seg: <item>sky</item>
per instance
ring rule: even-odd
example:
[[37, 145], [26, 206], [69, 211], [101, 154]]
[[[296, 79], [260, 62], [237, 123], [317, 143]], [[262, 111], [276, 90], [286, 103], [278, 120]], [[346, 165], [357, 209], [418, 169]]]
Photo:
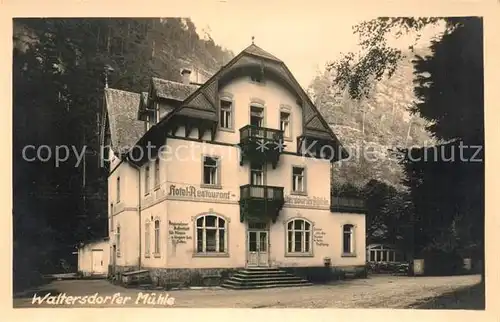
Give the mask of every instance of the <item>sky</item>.
[[[352, 27], [362, 21], [371, 19], [376, 17], [367, 15], [366, 10], [363, 15], [352, 12], [325, 10], [307, 11], [306, 7], [302, 10], [285, 10], [281, 7], [268, 6], [265, 11], [260, 7], [240, 5], [236, 6], [226, 5], [219, 5], [215, 11], [193, 13], [190, 17], [196, 26], [198, 34], [203, 35], [204, 29], [208, 32], [217, 44], [230, 50], [237, 54], [252, 43], [252, 36], [255, 37], [255, 44], [279, 58], [285, 63], [297, 79], [303, 88], [307, 89], [313, 79], [320, 71], [324, 71], [326, 63], [340, 58], [345, 53], [358, 50], [358, 36], [352, 32]], [[405, 40], [399, 40], [398, 44], [406, 45]], [[428, 41], [428, 37], [423, 37], [422, 42]], [[431, 34], [435, 34], [434, 30]]]
[[[258, 46], [276, 56], [285, 63], [303, 87], [307, 88], [312, 80], [320, 70], [324, 70], [325, 64], [340, 57], [341, 52], [348, 52], [356, 49], [358, 39], [352, 32], [351, 26], [360, 21], [355, 18], [348, 16], [332, 20], [320, 21], [316, 24], [299, 24], [301, 17], [291, 14], [281, 16], [279, 20], [271, 15], [260, 16], [258, 20], [250, 16], [233, 14], [225, 20], [213, 19], [204, 15], [190, 17], [196, 26], [199, 33], [205, 28], [217, 44], [230, 50], [237, 54], [252, 43], [252, 36], [255, 37], [254, 43]], [[325, 30], [333, 30], [332, 39], [325, 38]], [[230, 26], [237, 26], [237, 30]]]

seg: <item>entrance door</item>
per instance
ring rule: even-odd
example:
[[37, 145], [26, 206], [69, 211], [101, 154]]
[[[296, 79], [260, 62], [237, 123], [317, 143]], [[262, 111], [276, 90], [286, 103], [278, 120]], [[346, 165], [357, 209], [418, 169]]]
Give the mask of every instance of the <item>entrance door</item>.
[[269, 232], [266, 224], [249, 224], [249, 227], [247, 241], [247, 248], [248, 252], [247, 259], [247, 265], [255, 267], [267, 267], [269, 264]]
[[94, 250], [96, 249], [92, 250], [92, 273], [95, 274], [100, 274], [104, 273], [103, 253], [103, 250]]

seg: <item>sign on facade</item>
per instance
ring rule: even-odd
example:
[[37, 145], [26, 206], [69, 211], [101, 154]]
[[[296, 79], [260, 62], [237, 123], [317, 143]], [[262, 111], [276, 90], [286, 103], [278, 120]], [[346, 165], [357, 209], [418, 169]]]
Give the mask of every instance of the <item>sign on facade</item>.
[[329, 199], [324, 197], [315, 197], [297, 196], [293, 196], [289, 195], [285, 197], [285, 206], [300, 208], [310, 208], [325, 209], [329, 209], [330, 205]]
[[237, 196], [230, 191], [219, 191], [211, 189], [205, 189], [197, 187], [192, 185], [186, 186], [182, 186], [170, 185], [168, 189], [168, 199], [187, 200], [199, 201], [226, 202], [232, 202], [237, 201]]

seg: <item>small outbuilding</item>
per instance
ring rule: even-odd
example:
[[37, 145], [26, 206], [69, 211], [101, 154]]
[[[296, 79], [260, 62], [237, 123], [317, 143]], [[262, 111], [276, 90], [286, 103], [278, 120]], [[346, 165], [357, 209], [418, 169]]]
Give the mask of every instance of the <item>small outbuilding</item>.
[[78, 271], [84, 276], [107, 276], [108, 272], [109, 256], [109, 248], [110, 250], [109, 242], [109, 238], [106, 237], [101, 239], [86, 243], [81, 245], [78, 249]]

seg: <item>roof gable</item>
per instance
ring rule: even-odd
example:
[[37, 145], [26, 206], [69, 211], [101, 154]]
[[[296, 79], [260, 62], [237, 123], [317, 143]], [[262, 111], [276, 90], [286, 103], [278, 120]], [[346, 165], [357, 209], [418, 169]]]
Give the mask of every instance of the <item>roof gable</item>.
[[[252, 44], [240, 53], [224, 66], [208, 80], [204, 84], [197, 88], [183, 100], [181, 104], [163, 118], [157, 126], [156, 130], [167, 127], [169, 120], [176, 116], [195, 116], [210, 119], [216, 122], [218, 118], [218, 89], [221, 81], [235, 69], [242, 68], [249, 66], [259, 66], [264, 73], [269, 73], [275, 75], [281, 79], [298, 97], [303, 109], [303, 123], [304, 125], [303, 134], [322, 139], [331, 140], [342, 147], [340, 142], [332, 130], [304, 90], [284, 63], [273, 55], [267, 52], [256, 45]], [[146, 142], [147, 138], [143, 137], [140, 142]]]

